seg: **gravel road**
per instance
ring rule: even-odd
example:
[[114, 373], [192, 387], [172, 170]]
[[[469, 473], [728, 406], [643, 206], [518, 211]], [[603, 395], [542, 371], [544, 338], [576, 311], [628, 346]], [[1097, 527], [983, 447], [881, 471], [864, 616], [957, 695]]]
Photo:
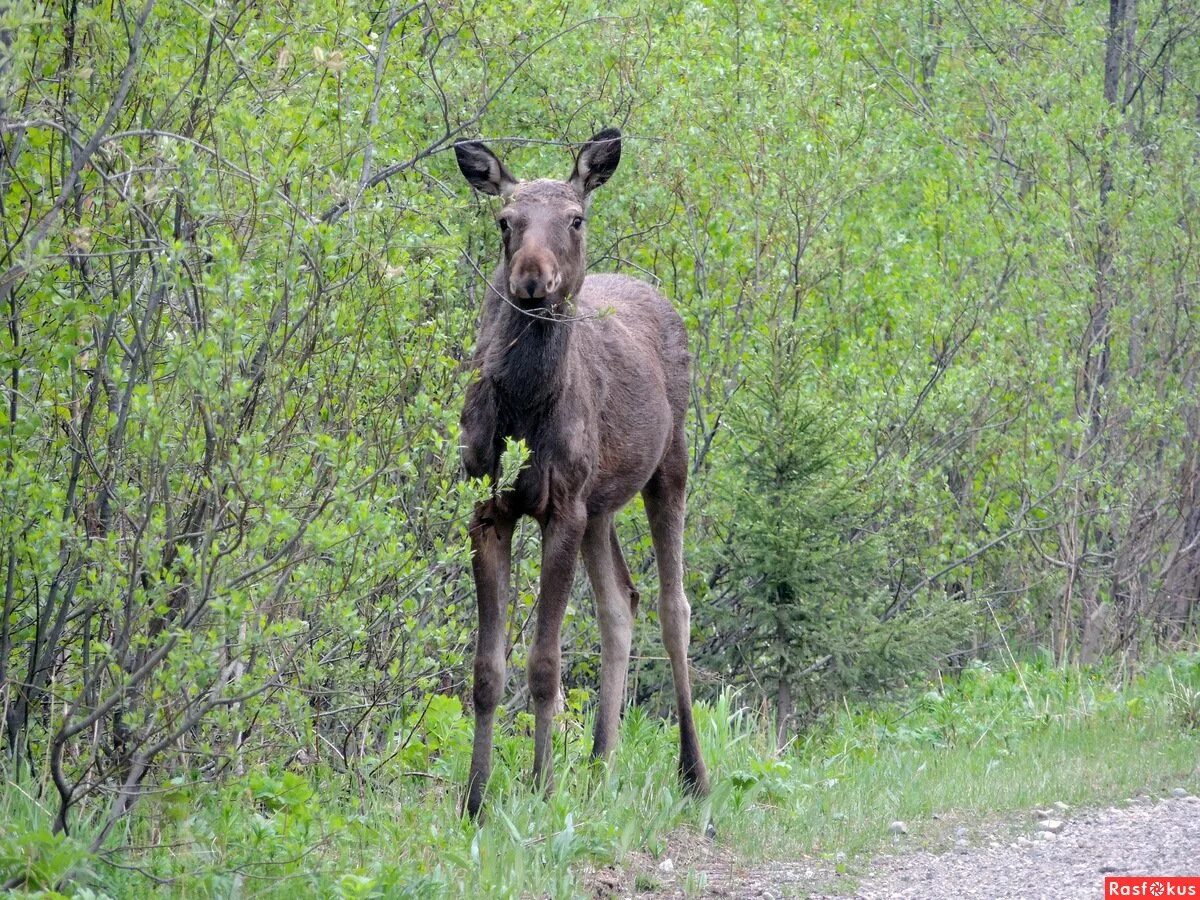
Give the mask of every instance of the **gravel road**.
[[1102, 898], [1105, 874], [1200, 875], [1200, 797], [1175, 796], [1157, 801], [1141, 797], [1115, 808], [1074, 812], [1064, 809], [1040, 811], [1018, 827], [999, 825], [973, 833], [961, 827], [954, 846], [943, 852], [902, 848], [914, 838], [897, 833], [895, 851], [877, 856], [848, 876], [839, 876], [826, 862], [775, 863], [709, 879], [708, 896], [758, 898], [811, 897], [820, 898], [893, 898], [1011, 900]]

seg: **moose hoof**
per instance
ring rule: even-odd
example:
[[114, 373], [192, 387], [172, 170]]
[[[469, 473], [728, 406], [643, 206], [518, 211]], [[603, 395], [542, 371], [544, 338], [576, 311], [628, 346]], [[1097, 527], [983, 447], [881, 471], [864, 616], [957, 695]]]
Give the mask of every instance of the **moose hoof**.
[[680, 775], [685, 790], [689, 795], [699, 798], [707, 797], [710, 792], [708, 776], [702, 764], [698, 766], [691, 766], [681, 765]]
[[476, 782], [474, 782], [470, 785], [464, 809], [464, 813], [467, 818], [474, 822], [479, 820], [483, 804], [483, 786]]

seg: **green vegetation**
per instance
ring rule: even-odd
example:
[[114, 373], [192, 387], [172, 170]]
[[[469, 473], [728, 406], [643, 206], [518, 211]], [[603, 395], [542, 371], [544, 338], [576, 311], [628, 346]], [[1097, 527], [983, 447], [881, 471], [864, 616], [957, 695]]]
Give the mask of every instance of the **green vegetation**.
[[[387, 778], [360, 778], [319, 767], [277, 766], [232, 778], [214, 790], [199, 771], [178, 776], [144, 801], [124, 826], [127, 848], [92, 857], [87, 852], [88, 822], [71, 839], [50, 836], [51, 811], [39, 807], [19, 784], [4, 789], [0, 809], [9, 826], [0, 846], [0, 876], [25, 873], [30, 887], [48, 888], [70, 875], [78, 896], [136, 896], [154, 882], [162, 896], [213, 897], [523, 896], [587, 894], [588, 871], [615, 862], [630, 885], [639, 874], [636, 850], [654, 857], [666, 852], [668, 839], [697, 842], [711, 821], [719, 843], [752, 858], [803, 853], [826, 858], [881, 846], [893, 819], [909, 821], [916, 842], [939, 837], [932, 816], [976, 821], [1062, 800], [1073, 805], [1116, 800], [1139, 791], [1200, 784], [1195, 768], [1200, 736], [1181, 719], [1172, 699], [1184, 690], [1200, 691], [1200, 667], [1195, 658], [1180, 658], [1157, 665], [1122, 690], [1111, 687], [1111, 672], [1058, 670], [1043, 662], [996, 670], [976, 663], [954, 680], [932, 682], [902, 702], [836, 709], [794, 746], [775, 754], [773, 728], [728, 695], [700, 711], [701, 736], [716, 777], [713, 796], [705, 802], [685, 800], [673, 776], [677, 746], [670, 729], [634, 708], [625, 723], [622, 745], [609, 771], [598, 771], [587, 761], [586, 720], [576, 703], [564, 720], [556, 752], [565, 765], [558, 794], [547, 800], [528, 792], [529, 741], [518, 728], [500, 734], [494, 800], [479, 830], [457, 816], [455, 788], [469, 764], [469, 724], [456, 700], [433, 705], [402, 756], [406, 772]], [[704, 871], [691, 872], [690, 884], [703, 885]]]
[[[569, 891], [584, 875], [570, 860], [615, 858], [711, 818], [739, 852], [782, 835], [811, 850], [867, 845], [886, 817], [1108, 795], [1184, 770], [1200, 703], [1194, 669], [1176, 654], [1195, 645], [1200, 607], [1200, 331], [1196, 327], [1200, 10], [1192, 0], [1095, 3], [923, 2], [357, 2], [353, 0], [0, 0], [0, 678], [3, 870], [25, 885], [140, 895], [158, 877], [179, 893], [285, 893], [315, 878], [327, 894], [450, 887]], [[498, 251], [491, 200], [469, 194], [448, 151], [459, 138], [488, 138], [519, 173], [566, 174], [571, 144], [610, 124], [624, 131], [624, 160], [588, 215], [591, 264], [653, 280], [685, 316], [695, 363], [688, 432], [693, 462], [686, 552], [697, 688], [716, 776], [709, 804], [681, 804], [674, 779], [649, 536], [636, 502], [619, 527], [642, 598], [623, 751], [609, 774], [579, 766], [600, 654], [590, 599], [581, 582], [567, 614], [563, 793], [547, 803], [526, 794], [526, 692], [511, 682], [489, 822], [477, 835], [458, 819], [475, 612], [464, 522], [489, 486], [461, 479], [457, 421], [485, 271]], [[510, 672], [523, 672], [537, 575], [534, 527], [517, 534]], [[937, 672], [970, 672], [946, 701], [908, 693]], [[1114, 694], [1094, 672], [1148, 679]], [[1007, 673], [1012, 656], [1046, 663]]]

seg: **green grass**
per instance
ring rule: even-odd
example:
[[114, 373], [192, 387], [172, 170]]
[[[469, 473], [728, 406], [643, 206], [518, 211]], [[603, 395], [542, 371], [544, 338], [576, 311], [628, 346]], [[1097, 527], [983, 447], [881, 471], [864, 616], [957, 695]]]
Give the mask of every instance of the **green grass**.
[[[1154, 666], [1122, 689], [1101, 671], [1059, 670], [1035, 662], [996, 672], [978, 665], [953, 681], [931, 683], [902, 702], [839, 709], [783, 754], [774, 754], [767, 727], [729, 695], [697, 712], [714, 785], [710, 799], [686, 800], [676, 783], [674, 729], [632, 708], [623, 726], [622, 743], [610, 768], [599, 769], [587, 762], [586, 716], [566, 715], [557, 752], [558, 793], [546, 800], [527, 789], [530, 747], [524, 715], [500, 736], [485, 822], [478, 829], [457, 815], [469, 750], [470, 723], [456, 703], [445, 699], [427, 714], [417, 741], [372, 777], [360, 778], [315, 767], [292, 771], [261, 768], [217, 787], [177, 779], [141, 803], [101, 856], [84, 853], [89, 828], [86, 809], [70, 839], [49, 836], [50, 814], [35, 800], [38, 784], [7, 785], [0, 794], [0, 877], [28, 872], [32, 888], [59, 887], [73, 896], [296, 897], [579, 895], [586, 892], [586, 868], [655, 858], [682, 827], [700, 834], [711, 820], [721, 844], [740, 859], [867, 852], [885, 841], [891, 820], [905, 819], [915, 841], [936, 839], [940, 820], [979, 820], [1061, 800], [1073, 805], [1115, 801], [1138, 791], [1195, 785], [1200, 738], [1191, 716], [1200, 686], [1200, 660], [1179, 656]], [[703, 878], [681, 871], [679, 880], [698, 888]]]

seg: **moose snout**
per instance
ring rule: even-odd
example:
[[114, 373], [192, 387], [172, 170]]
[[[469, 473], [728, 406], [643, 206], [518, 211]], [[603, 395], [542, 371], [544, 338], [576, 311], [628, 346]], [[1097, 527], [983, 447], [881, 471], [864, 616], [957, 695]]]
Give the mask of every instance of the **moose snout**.
[[520, 299], [543, 299], [547, 293], [544, 280], [540, 275], [529, 275], [514, 281], [510, 280], [510, 291]]
[[508, 284], [510, 294], [517, 299], [542, 299], [556, 291], [561, 283], [561, 277], [551, 259], [538, 255], [517, 257], [513, 262]]

